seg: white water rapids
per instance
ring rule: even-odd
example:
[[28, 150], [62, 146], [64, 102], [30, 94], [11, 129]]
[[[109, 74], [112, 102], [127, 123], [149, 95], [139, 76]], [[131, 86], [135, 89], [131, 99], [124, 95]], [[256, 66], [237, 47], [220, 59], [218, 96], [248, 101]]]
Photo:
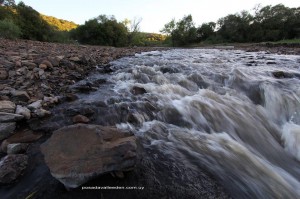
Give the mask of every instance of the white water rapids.
[[[174, 160], [180, 162], [197, 173], [197, 168], [204, 168], [214, 175], [234, 198], [300, 198], [300, 57], [291, 55], [277, 55], [264, 52], [248, 52], [232, 50], [202, 49], [177, 49], [164, 52], [152, 52], [121, 59], [111, 63], [112, 67], [116, 69], [110, 81], [114, 83], [114, 92], [129, 103], [149, 102], [157, 111], [151, 116], [141, 108], [134, 108], [133, 115], [137, 123], [119, 123], [118, 128], [130, 128], [142, 140], [144, 148], [154, 148]], [[134, 97], [130, 91], [134, 86], [143, 88], [148, 92]], [[276, 76], [276, 72], [283, 75]]]

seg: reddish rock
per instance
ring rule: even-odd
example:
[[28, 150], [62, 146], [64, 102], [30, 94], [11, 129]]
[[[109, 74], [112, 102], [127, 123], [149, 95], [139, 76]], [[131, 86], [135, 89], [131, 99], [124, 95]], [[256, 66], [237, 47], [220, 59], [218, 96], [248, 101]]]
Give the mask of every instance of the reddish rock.
[[8, 78], [8, 73], [5, 69], [1, 69], [0, 67], [0, 80], [4, 80]]
[[51, 174], [68, 188], [75, 188], [92, 179], [107, 172], [131, 170], [135, 165], [136, 161], [136, 139], [130, 132], [124, 132], [113, 127], [105, 127], [97, 125], [77, 124], [62, 128], [54, 132], [48, 141], [41, 145], [41, 149], [46, 163], [50, 169]]
[[90, 120], [88, 120], [90, 119], [85, 116], [81, 115], [77, 115], [72, 118], [73, 123], [89, 123]]

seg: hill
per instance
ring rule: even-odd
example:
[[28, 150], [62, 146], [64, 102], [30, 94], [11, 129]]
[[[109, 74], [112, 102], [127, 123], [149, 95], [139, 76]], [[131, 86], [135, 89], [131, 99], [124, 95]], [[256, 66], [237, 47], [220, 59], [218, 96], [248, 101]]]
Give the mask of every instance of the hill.
[[56, 30], [63, 31], [69, 31], [78, 27], [78, 25], [71, 21], [63, 20], [64, 19], [59, 19], [54, 17], [41, 14], [40, 13], [41, 18], [46, 21], [46, 22], [52, 26], [53, 26], [58, 29]]

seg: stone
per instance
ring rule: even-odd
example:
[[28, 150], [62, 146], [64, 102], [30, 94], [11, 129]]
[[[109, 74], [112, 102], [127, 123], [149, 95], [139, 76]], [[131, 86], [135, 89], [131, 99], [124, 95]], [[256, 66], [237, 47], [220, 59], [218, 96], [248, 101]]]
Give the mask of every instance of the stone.
[[81, 61], [79, 57], [72, 57], [68, 59], [71, 61], [76, 62], [80, 62]]
[[28, 102], [30, 99], [30, 97], [26, 91], [20, 91], [15, 90], [11, 91], [12, 98], [17, 101], [24, 102]]
[[22, 65], [21, 61], [16, 61], [15, 64], [16, 67], [21, 67]]
[[31, 113], [29, 109], [20, 105], [17, 105], [16, 112], [16, 114], [21, 115], [25, 117], [25, 119], [29, 120], [31, 117]]
[[39, 118], [41, 118], [51, 115], [51, 112], [41, 108], [36, 110], [35, 109], [34, 114]]
[[59, 98], [57, 96], [55, 97], [48, 97], [44, 96], [43, 101], [44, 103], [51, 104], [55, 104], [59, 102]]
[[40, 69], [38, 73], [39, 75], [40, 78], [43, 74], [44, 76], [45, 71], [42, 69]]
[[16, 123], [15, 122], [12, 122], [8, 123], [0, 123], [0, 141], [5, 139], [12, 135], [16, 127]]
[[29, 110], [34, 111], [42, 107], [42, 100], [38, 100], [32, 103], [27, 106]]
[[10, 122], [14, 122], [22, 120], [24, 117], [23, 115], [8, 113], [4, 112], [0, 112], [0, 121], [1, 123]]
[[70, 102], [70, 101], [74, 101], [78, 99], [77, 95], [76, 95], [72, 93], [67, 93], [65, 96], [66, 100]]
[[1, 146], [1, 150], [4, 152], [8, 151], [7, 150], [7, 146], [10, 144], [19, 143], [30, 143], [36, 141], [42, 137], [44, 135], [41, 133], [34, 133], [30, 130], [22, 130], [24, 131], [17, 132], [2, 142]]
[[7, 147], [7, 154], [16, 154], [25, 153], [29, 145], [30, 144], [24, 143], [15, 143], [13, 144], [8, 144]]
[[135, 86], [131, 89], [131, 93], [134, 95], [141, 95], [147, 93], [147, 92], [144, 88], [136, 86]]
[[45, 64], [41, 64], [40, 63], [39, 68], [45, 70], [47, 69], [47, 65]]
[[90, 119], [85, 116], [81, 115], [77, 115], [72, 118], [73, 123], [89, 123], [90, 120], [88, 120]]
[[1, 159], [0, 164], [0, 183], [5, 184], [9, 184], [14, 182], [22, 175], [28, 164], [28, 158], [27, 156], [22, 154], [17, 154], [19, 155], [8, 155]]
[[114, 127], [105, 127], [97, 125], [77, 124], [59, 129], [53, 132], [52, 136], [46, 142], [41, 145], [41, 150], [44, 155], [45, 161], [47, 165], [50, 169], [51, 175], [61, 182], [68, 188], [75, 188], [105, 173], [117, 171], [125, 171], [132, 170], [136, 163], [136, 137], [131, 133], [119, 130]]
[[4, 80], [8, 78], [9, 75], [7, 71], [6, 70], [1, 68], [0, 71], [0, 80]]
[[0, 102], [0, 111], [3, 112], [10, 113], [14, 113], [16, 109], [16, 107], [15, 103], [11, 102], [12, 101], [3, 100], [1, 101]]
[[45, 60], [40, 63], [47, 66], [47, 68], [53, 68], [53, 66], [51, 62], [47, 60]]

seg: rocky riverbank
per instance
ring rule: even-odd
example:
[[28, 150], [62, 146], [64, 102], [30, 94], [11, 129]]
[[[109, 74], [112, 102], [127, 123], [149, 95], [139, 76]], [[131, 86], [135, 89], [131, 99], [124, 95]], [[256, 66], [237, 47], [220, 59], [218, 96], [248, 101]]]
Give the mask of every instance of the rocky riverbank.
[[[96, 69], [103, 73], [110, 73], [112, 70], [109, 65], [110, 61], [126, 56], [131, 56], [137, 53], [148, 51], [159, 50], [155, 48], [121, 48], [94, 46], [73, 45], [21, 40], [10, 40], [0, 39], [0, 140], [1, 146], [0, 159], [0, 183], [4, 190], [0, 190], [4, 198], [15, 197], [16, 195], [10, 195], [16, 191], [20, 191], [17, 187], [14, 191], [14, 186], [18, 187], [18, 182], [22, 175], [29, 175], [30, 171], [39, 169], [34, 168], [42, 159], [39, 147], [40, 143], [45, 142], [45, 132], [32, 131], [28, 126], [28, 121], [34, 119], [38, 120], [46, 118], [52, 114], [51, 108], [65, 101], [71, 101], [77, 98], [76, 94], [74, 90], [70, 90], [70, 86], [83, 79], [89, 74]], [[74, 118], [73, 123], [87, 123], [86, 119], [83, 115], [78, 115]], [[80, 91], [92, 89], [94, 85], [88, 84], [77, 89]], [[119, 144], [122, 142], [118, 140], [115, 146], [108, 145], [107, 149], [109, 154], [109, 147], [118, 147], [119, 145], [126, 148], [126, 144]], [[105, 170], [114, 170], [112, 165], [112, 160], [107, 163], [103, 162], [98, 163], [104, 167], [110, 163], [110, 168]], [[23, 194], [18, 195], [20, 197], [27, 197], [28, 191]], [[109, 139], [117, 139], [119, 133], [115, 133], [116, 135]], [[103, 133], [109, 133], [111, 130], [109, 128]], [[12, 191], [5, 191], [6, 188]], [[121, 151], [115, 155], [120, 155]], [[107, 139], [107, 136], [101, 139]], [[125, 166], [130, 167], [127, 163]], [[117, 161], [119, 165], [121, 161]]]

